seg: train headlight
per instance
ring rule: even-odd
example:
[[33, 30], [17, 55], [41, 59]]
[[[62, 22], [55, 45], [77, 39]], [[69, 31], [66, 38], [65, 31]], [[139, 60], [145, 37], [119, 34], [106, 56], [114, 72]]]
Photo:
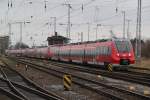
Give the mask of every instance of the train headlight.
[[120, 56], [118, 52], [117, 55], [118, 56]]
[[131, 56], [131, 53], [129, 53], [128, 56]]

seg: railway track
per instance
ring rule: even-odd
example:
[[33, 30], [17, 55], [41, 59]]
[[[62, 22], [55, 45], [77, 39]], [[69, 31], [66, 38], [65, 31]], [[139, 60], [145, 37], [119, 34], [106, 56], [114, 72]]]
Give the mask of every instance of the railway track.
[[73, 80], [74, 83], [83, 86], [81, 87], [85, 87], [96, 92], [104, 95], [112, 99], [114, 99], [114, 98], [119, 100], [123, 100], [128, 98], [129, 99], [136, 99], [137, 100], [148, 99], [146, 100], [150, 99], [150, 97], [148, 96], [146, 96], [142, 94], [127, 90], [126, 90], [122, 88], [117, 87], [109, 85], [103, 82], [98, 81], [89, 79], [89, 78], [83, 76], [79, 76], [73, 73], [66, 72], [65, 70], [61, 70], [49, 68], [33, 63], [21, 60], [18, 60], [19, 63], [26, 64], [33, 68], [35, 68], [41, 71], [43, 71], [49, 74], [54, 75], [60, 78], [62, 78], [62, 75], [65, 74], [69, 74], [73, 76], [74, 77]]
[[[130, 70], [122, 71], [114, 71], [117, 72], [126, 73], [135, 75], [139, 75], [141, 77], [150, 79], [150, 69], [146, 68], [142, 68], [130, 66], [129, 69]], [[64, 62], [52, 61], [48, 60], [47, 61], [51, 63], [49, 64], [61, 64], [66, 66], [77, 67], [75, 66], [80, 67], [85, 67], [84, 65], [78, 64], [76, 63], [72, 64]], [[89, 70], [95, 69], [93, 70], [102, 70], [98, 67], [95, 68], [95, 66], [92, 66], [92, 69], [91, 66], [92, 65], [86, 65], [86, 69], [87, 68], [91, 69]], [[21, 57], [21, 59], [26, 59], [31, 60], [31, 59], [35, 61], [39, 60], [40, 61], [44, 60], [43, 59], [31, 58], [27, 58]], [[142, 71], [144, 72], [141, 72]]]
[[101, 75], [112, 78], [123, 80], [136, 83], [144, 85], [150, 86], [150, 74], [144, 73], [134, 72], [130, 71], [126, 71], [112, 72], [111, 73], [105, 70], [96, 69], [83, 67], [69, 64], [60, 63], [56, 62], [58, 63], [50, 61], [50, 64], [61, 67], [65, 68], [72, 69], [80, 71], [89, 73], [94, 74]]
[[146, 68], [142, 68], [134, 67], [130, 67], [128, 71], [128, 73], [130, 73], [140, 75], [146, 77], [146, 78], [150, 78], [150, 69]]
[[10, 92], [8, 93], [16, 98], [13, 100], [34, 100], [32, 99], [39, 100], [64, 100], [64, 99], [56, 95], [48, 93], [49, 92], [46, 92], [42, 89], [37, 86], [34, 86], [36, 85], [32, 82], [28, 82], [30, 81], [26, 79], [22, 76], [20, 76], [20, 74], [15, 71], [11, 69], [10, 70], [10, 66], [8, 69], [8, 66], [0, 66], [1, 75], [0, 80], [0, 86], [1, 84], [0, 89], [3, 89], [1, 90], [5, 91], [5, 93]]
[[13, 85], [10, 84], [9, 81], [4, 80], [6, 79], [0, 78], [0, 90], [3, 94], [8, 96], [15, 100], [25, 100], [19, 96], [18, 95], [18, 91], [17, 93], [16, 89], [13, 89]]
[[[89, 66], [87, 67], [76, 65], [63, 63], [52, 61], [48, 61], [48, 63], [58, 67], [61, 67], [69, 69], [77, 70], [83, 72], [85, 72], [93, 74], [100, 75], [116, 79], [118, 79], [131, 82], [140, 84], [148, 86], [150, 86], [150, 74], [146, 73], [142, 73], [133, 71], [123, 71], [111, 72], [111, 73], [105, 70], [101, 70], [97, 68], [90, 68]], [[36, 61], [37, 60], [39, 59], [32, 59]]]

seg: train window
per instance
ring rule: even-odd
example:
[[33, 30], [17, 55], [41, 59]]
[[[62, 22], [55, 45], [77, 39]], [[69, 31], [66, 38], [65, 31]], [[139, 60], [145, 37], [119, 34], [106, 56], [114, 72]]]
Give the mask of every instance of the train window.
[[90, 48], [90, 56], [92, 56], [92, 50]]
[[100, 55], [102, 55], [102, 47], [100, 47]]
[[108, 56], [108, 49], [109, 49], [107, 45], [106, 47], [106, 56]]
[[104, 46], [104, 53], [105, 57], [107, 54], [107, 48], [108, 47]]
[[97, 55], [101, 55], [101, 47], [97, 47], [96, 51], [97, 49]]
[[105, 54], [104, 53], [104, 47], [103, 46], [101, 47], [102, 51], [101, 53], [103, 53], [101, 55]]
[[79, 51], [77, 49], [76, 51], [76, 56], [80, 55], [79, 54]]
[[87, 50], [87, 56], [90, 56], [90, 50]]
[[90, 56], [90, 50], [88, 50], [88, 56]]
[[106, 47], [104, 45], [104, 55], [106, 55]]
[[72, 49], [70, 52], [71, 57], [72, 56], [74, 56], [74, 53]]
[[107, 47], [107, 57], [109, 54], [109, 47]]
[[103, 49], [104, 47], [104, 55], [106, 55], [106, 47], [104, 45]]
[[90, 52], [91, 50], [91, 56], [93, 56], [93, 50], [91, 48]]
[[96, 52], [97, 55], [101, 54], [100, 53], [100, 49], [101, 48], [97, 47], [95, 52]]
[[89, 56], [91, 56], [91, 50], [89, 50]]
[[111, 55], [111, 47], [109, 47], [109, 55]]
[[90, 51], [88, 50], [86, 50], [86, 55], [89, 56], [90, 56]]
[[84, 50], [80, 50], [80, 56], [83, 56], [84, 54]]
[[105, 49], [105, 54], [103, 54], [107, 56], [107, 47], [105, 45], [104, 49], [105, 47], [104, 51]]
[[75, 56], [75, 50], [73, 50], [73, 56]]
[[130, 43], [127, 41], [115, 41], [115, 42], [118, 52], [130, 52]]
[[104, 55], [108, 54], [107, 53], [107, 49], [105, 45], [104, 47]]
[[102, 53], [104, 56], [105, 53], [105, 49], [103, 45], [102, 49], [103, 48]]
[[94, 48], [93, 52], [93, 56], [96, 56], [96, 49]]
[[82, 52], [82, 50], [78, 50], [78, 56], [81, 56]]
[[96, 48], [94, 48], [93, 51], [93, 56], [96, 56], [97, 55]]
[[107, 57], [108, 53], [108, 47], [106, 45], [105, 50], [105, 54]]

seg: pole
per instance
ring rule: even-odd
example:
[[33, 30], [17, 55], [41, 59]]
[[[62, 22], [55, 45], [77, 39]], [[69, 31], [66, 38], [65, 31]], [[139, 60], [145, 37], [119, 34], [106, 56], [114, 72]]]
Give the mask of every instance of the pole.
[[129, 30], [130, 26], [130, 21], [132, 20], [127, 20], [128, 25], [127, 28], [127, 38], [130, 40]]
[[126, 14], [125, 16], [125, 11], [122, 11], [123, 15], [123, 38], [125, 38], [125, 23], [126, 25], [125, 21], [126, 17], [125, 19]]
[[19, 43], [20, 41], [19, 45], [19, 49], [21, 49], [22, 39], [22, 30], [23, 28], [22, 27], [23, 23], [31, 23], [27, 21], [28, 22], [24, 21], [25, 22], [21, 21], [18, 21], [20, 22], [15, 22], [7, 24], [9, 25], [9, 34], [11, 34], [11, 25], [14, 24], [19, 24], [20, 26], [20, 38]]
[[71, 5], [70, 4], [66, 4], [68, 5], [68, 38], [70, 38], [70, 11]]
[[89, 38], [90, 30], [90, 23], [86, 23], [88, 24], [88, 40], [89, 42]]
[[141, 9], [142, 3], [142, 1], [140, 0], [138, 0], [137, 14], [137, 20], [136, 33], [136, 49], [135, 47], [136, 51], [136, 59], [140, 61], [141, 59], [141, 11], [142, 7]]
[[138, 37], [139, 39], [138, 35], [139, 23], [139, 0], [138, 1], [137, 14], [137, 20], [136, 24], [137, 22], [136, 27], [136, 39], [135, 50], [136, 60], [138, 57]]
[[70, 12], [71, 4], [63, 4], [67, 6], [68, 6], [68, 19], [67, 32], [67, 37], [70, 38], [70, 29], [71, 31], [70, 27], [71, 23], [70, 22]]
[[97, 33], [98, 29], [98, 25], [97, 23], [96, 30], [96, 41], [97, 39]]
[[139, 61], [141, 58], [141, 8], [142, 2], [143, 1], [139, 0]]
[[8, 23], [9, 29], [9, 46], [8, 47], [12, 46], [11, 45], [11, 23]]
[[19, 22], [20, 24], [20, 47], [19, 47], [21, 50], [22, 38], [22, 23], [24, 22]]
[[56, 32], [56, 17], [50, 17], [54, 19], [54, 36]]
[[81, 32], [81, 44], [83, 41], [83, 32]]
[[97, 24], [96, 27], [96, 41], [97, 39], [98, 31], [98, 27], [102, 25], [101, 24]]
[[56, 17], [54, 17], [54, 31], [56, 34]]
[[78, 33], [78, 44], [80, 40], [80, 33]]

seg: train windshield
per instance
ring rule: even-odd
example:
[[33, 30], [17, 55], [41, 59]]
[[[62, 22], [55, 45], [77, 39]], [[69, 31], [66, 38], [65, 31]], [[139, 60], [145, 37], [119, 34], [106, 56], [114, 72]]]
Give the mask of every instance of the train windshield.
[[129, 41], [115, 41], [115, 42], [118, 52], [122, 52], [122, 53], [126, 52], [130, 52], [130, 45]]

